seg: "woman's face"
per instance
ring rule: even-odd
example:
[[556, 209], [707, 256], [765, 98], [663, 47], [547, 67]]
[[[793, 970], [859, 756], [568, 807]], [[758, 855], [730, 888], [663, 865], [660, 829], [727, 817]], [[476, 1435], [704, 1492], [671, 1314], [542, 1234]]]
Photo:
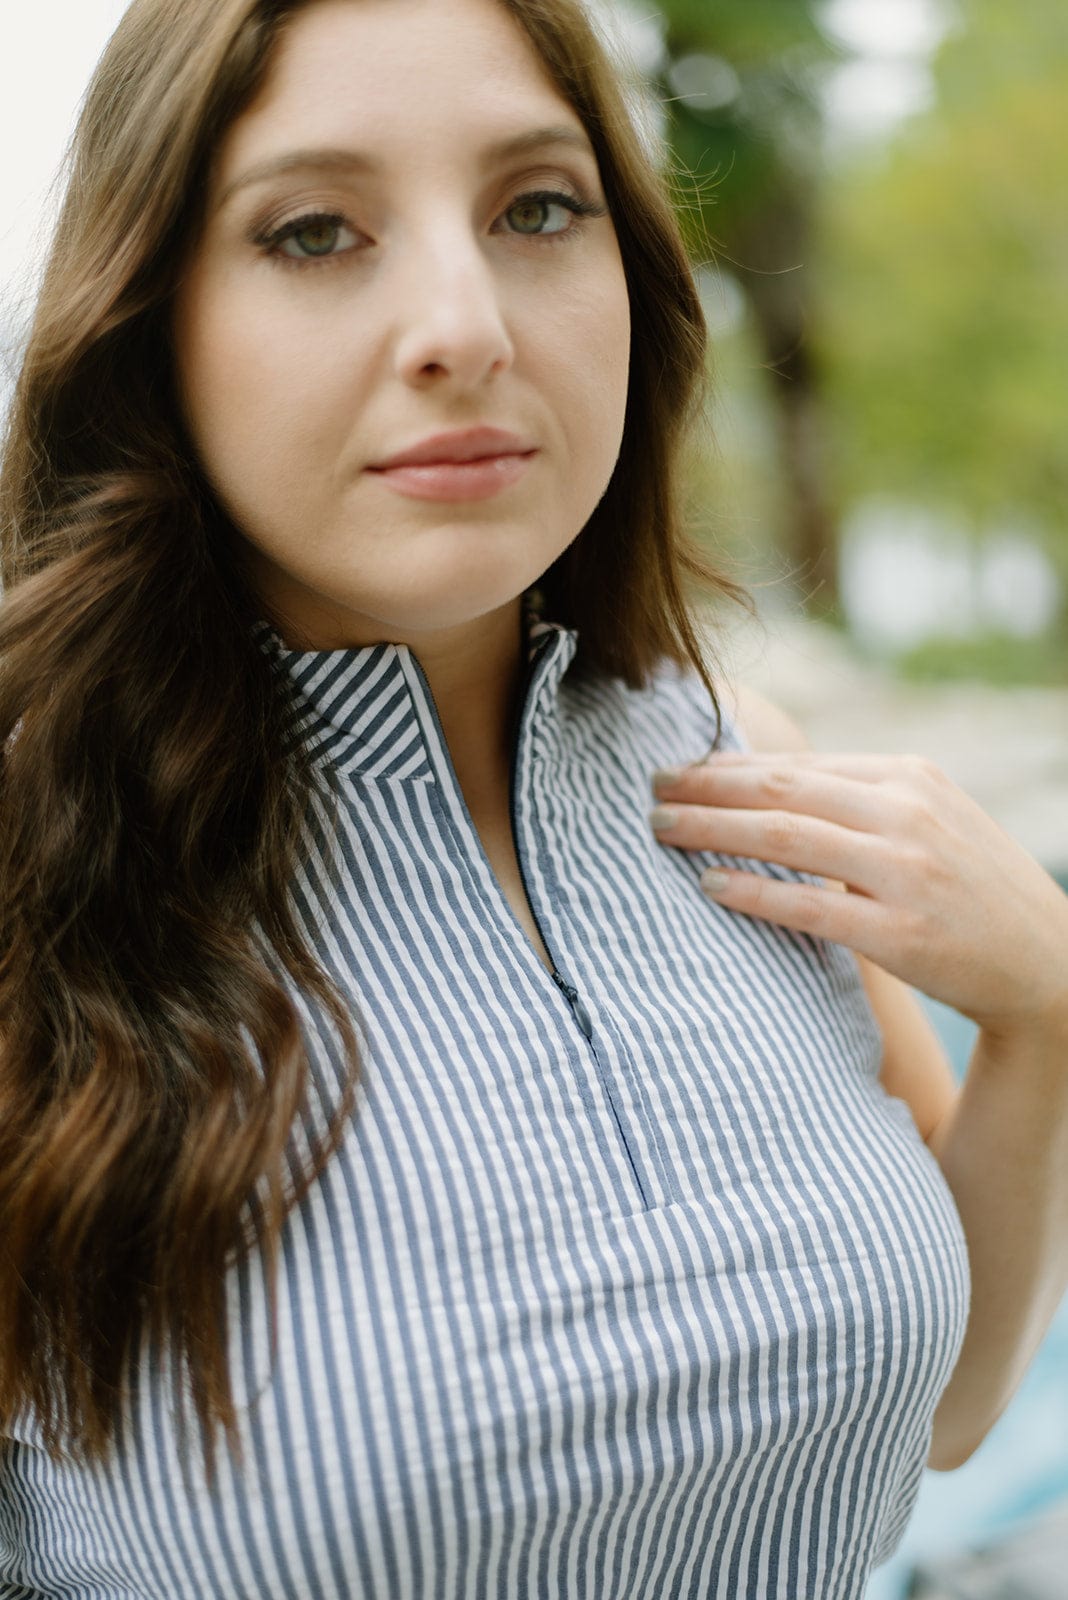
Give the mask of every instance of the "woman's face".
[[[252, 581], [289, 642], [321, 648], [405, 639], [475, 623], [515, 601], [581, 530], [608, 485], [622, 436], [628, 376], [629, 306], [622, 264], [595, 157], [577, 115], [555, 89], [518, 25], [492, 0], [320, 0], [297, 13], [280, 40], [263, 90], [221, 141], [212, 175], [205, 226], [176, 295], [173, 331], [183, 409], [207, 477], [245, 541]], [[381, 467], [434, 437], [426, 456], [489, 455], [489, 463]], [[475, 428], [501, 429], [511, 438], [472, 437]]]

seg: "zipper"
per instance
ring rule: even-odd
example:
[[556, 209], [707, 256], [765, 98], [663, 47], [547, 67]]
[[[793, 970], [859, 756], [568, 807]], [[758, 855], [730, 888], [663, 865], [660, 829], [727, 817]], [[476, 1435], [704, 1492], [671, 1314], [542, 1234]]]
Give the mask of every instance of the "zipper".
[[[649, 1194], [636, 1164], [630, 1140], [622, 1123], [614, 1093], [602, 1070], [589, 1014], [576, 989], [567, 982], [556, 966], [555, 954], [539, 926], [542, 939], [553, 963], [551, 978], [566, 999], [577, 1024], [588, 1044], [617, 1130], [621, 1147], [632, 1175], [643, 1209], [649, 1210], [651, 1205]], [[524, 871], [524, 855], [516, 810], [517, 777], [524, 732], [524, 720], [521, 712], [515, 741], [513, 746], [509, 777], [509, 808], [510, 822], [520, 874], [526, 893], [526, 875]], [[535, 693], [537, 670], [552, 640], [547, 637], [539, 646], [530, 663], [522, 703], [524, 708]]]
[[621, 1145], [644, 1209], [650, 1209], [650, 1199], [644, 1182], [636, 1164], [630, 1140], [622, 1123], [615, 1097], [601, 1070], [597, 1049], [593, 1042], [593, 1027], [588, 1013], [577, 991], [568, 983], [554, 966], [551, 976], [567, 1000], [578, 1025], [588, 1042], [605, 1092], [606, 1099], [616, 1125]]
[[[517, 782], [521, 749], [524, 733], [522, 710], [512, 752], [509, 777], [509, 817], [520, 875], [529, 904], [530, 898], [527, 886], [516, 806]], [[539, 923], [539, 933], [553, 963], [551, 978], [566, 998], [581, 1032], [589, 1043], [593, 1043], [593, 1024], [579, 994], [564, 978], [556, 966], [555, 954], [549, 945]], [[528, 668], [525, 688], [521, 698], [524, 707], [535, 694], [537, 670], [552, 641], [551, 636], [539, 642]]]
[[[526, 893], [527, 889], [516, 809], [517, 782], [521, 750], [525, 733], [523, 710], [536, 693], [538, 671], [549, 651], [553, 641], [550, 635], [539, 641], [527, 666], [525, 682], [520, 694], [520, 711], [511, 757], [509, 775], [509, 817], [521, 879]], [[539, 924], [539, 933], [553, 962], [552, 979], [567, 999], [578, 1026], [587, 1041], [593, 1045], [593, 1026], [589, 1014], [574, 987], [567, 983], [556, 966], [555, 956]], [[422, 683], [425, 703], [434, 721], [441, 747], [448, 752], [441, 721], [426, 676], [416, 657], [410, 654], [408, 659]]]
[[[594, 1037], [592, 1021], [577, 991], [564, 978], [557, 968], [555, 954], [539, 926], [539, 932], [553, 963], [551, 979], [566, 999], [579, 1029], [589, 1045], [605, 1095], [618, 1131], [620, 1142], [644, 1209], [650, 1209], [650, 1197], [635, 1162], [630, 1140], [620, 1118], [615, 1096], [602, 1070]], [[524, 688], [521, 695], [521, 706], [509, 770], [509, 816], [520, 874], [526, 893], [526, 877], [516, 811], [517, 778], [525, 731], [523, 711], [536, 692], [538, 669], [542, 667], [553, 638], [549, 636], [540, 642], [529, 664]], [[409, 660], [422, 684], [424, 702], [435, 724], [440, 744], [449, 759], [441, 721], [423, 669], [415, 656], [409, 653]]]
[[553, 980], [567, 998], [579, 1027], [588, 1041], [592, 1043], [593, 1037], [592, 1023], [588, 1013], [575, 989], [565, 981], [563, 977], [554, 966], [551, 976]]

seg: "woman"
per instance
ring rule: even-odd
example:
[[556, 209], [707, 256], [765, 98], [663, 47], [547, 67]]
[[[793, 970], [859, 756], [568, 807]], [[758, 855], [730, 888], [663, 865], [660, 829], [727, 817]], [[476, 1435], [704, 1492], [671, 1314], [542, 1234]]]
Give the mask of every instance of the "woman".
[[[10, 422], [2, 483], [7, 595], [0, 617], [5, 1043], [0, 1131], [0, 1593], [117, 1596], [856, 1596], [903, 1529], [925, 1461], [948, 1468], [971, 1452], [1012, 1394], [1064, 1288], [1068, 1155], [1064, 898], [1044, 873], [936, 771], [916, 762], [812, 756], [780, 714], [750, 696], [723, 726], [682, 583], [708, 574], [680, 537], [674, 459], [703, 365], [702, 321], [671, 214], [581, 12], [568, 0], [134, 0], [99, 66], [77, 133], [73, 172]], [[982, 1031], [961, 1097], [901, 978], [975, 1016]]]

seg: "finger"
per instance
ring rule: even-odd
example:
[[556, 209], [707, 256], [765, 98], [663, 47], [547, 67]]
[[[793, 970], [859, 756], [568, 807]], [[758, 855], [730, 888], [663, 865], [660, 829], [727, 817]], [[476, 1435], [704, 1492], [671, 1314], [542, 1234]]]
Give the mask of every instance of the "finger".
[[842, 775], [866, 783], [907, 779], [919, 782], [935, 779], [944, 782], [945, 778], [936, 764], [921, 756], [910, 754], [893, 754], [861, 752], [827, 753], [809, 750], [791, 751], [786, 752], [764, 751], [733, 751], [713, 752], [694, 766], [680, 769], [688, 773], [697, 766], [722, 767], [748, 765], [761, 766], [789, 764]]
[[720, 807], [680, 805], [657, 806], [650, 816], [650, 824], [662, 843], [686, 850], [707, 851], [756, 859], [825, 877], [836, 878], [867, 894], [878, 893], [894, 870], [890, 846], [878, 835], [854, 831], [811, 816], [771, 810], [738, 810]]
[[874, 900], [841, 893], [837, 890], [804, 883], [796, 884], [729, 869], [714, 868], [702, 875], [701, 888], [708, 897], [732, 910], [848, 946], [878, 962], [885, 961], [891, 935], [888, 912]]
[[791, 764], [791, 757], [780, 757], [777, 761], [704, 764], [675, 771], [670, 775], [654, 774], [653, 787], [657, 798], [669, 803], [677, 801], [690, 805], [781, 810], [822, 817], [843, 827], [874, 833], [886, 825], [888, 793], [882, 792], [875, 784], [821, 769]]

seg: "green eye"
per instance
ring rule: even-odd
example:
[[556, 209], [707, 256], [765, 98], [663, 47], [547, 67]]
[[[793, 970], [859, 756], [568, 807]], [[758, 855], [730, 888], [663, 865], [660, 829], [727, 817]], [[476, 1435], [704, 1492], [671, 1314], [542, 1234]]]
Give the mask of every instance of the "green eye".
[[[505, 213], [510, 228], [514, 233], [530, 237], [553, 236], [566, 236], [572, 232], [581, 219], [605, 214], [603, 209], [562, 192], [539, 191], [520, 195]], [[557, 215], [555, 225], [551, 225], [553, 212]]]
[[304, 226], [289, 236], [312, 256], [329, 254], [331, 247], [336, 241], [339, 225], [327, 219]]
[[[552, 203], [546, 199], [530, 197], [517, 202], [511, 209], [509, 213], [517, 232], [536, 233], [542, 230], [548, 219], [549, 212], [552, 208]], [[564, 209], [557, 203], [557, 210]]]
[[[521, 195], [508, 209], [507, 213], [517, 234], [562, 234], [568, 230], [569, 219], [582, 209], [582, 203], [566, 195], [546, 194]], [[564, 217], [560, 227], [546, 227], [549, 211], [563, 211]]]
[[360, 246], [357, 236], [345, 217], [339, 214], [316, 212], [294, 218], [269, 233], [255, 236], [254, 242], [276, 259], [292, 265], [331, 260], [347, 255]]

